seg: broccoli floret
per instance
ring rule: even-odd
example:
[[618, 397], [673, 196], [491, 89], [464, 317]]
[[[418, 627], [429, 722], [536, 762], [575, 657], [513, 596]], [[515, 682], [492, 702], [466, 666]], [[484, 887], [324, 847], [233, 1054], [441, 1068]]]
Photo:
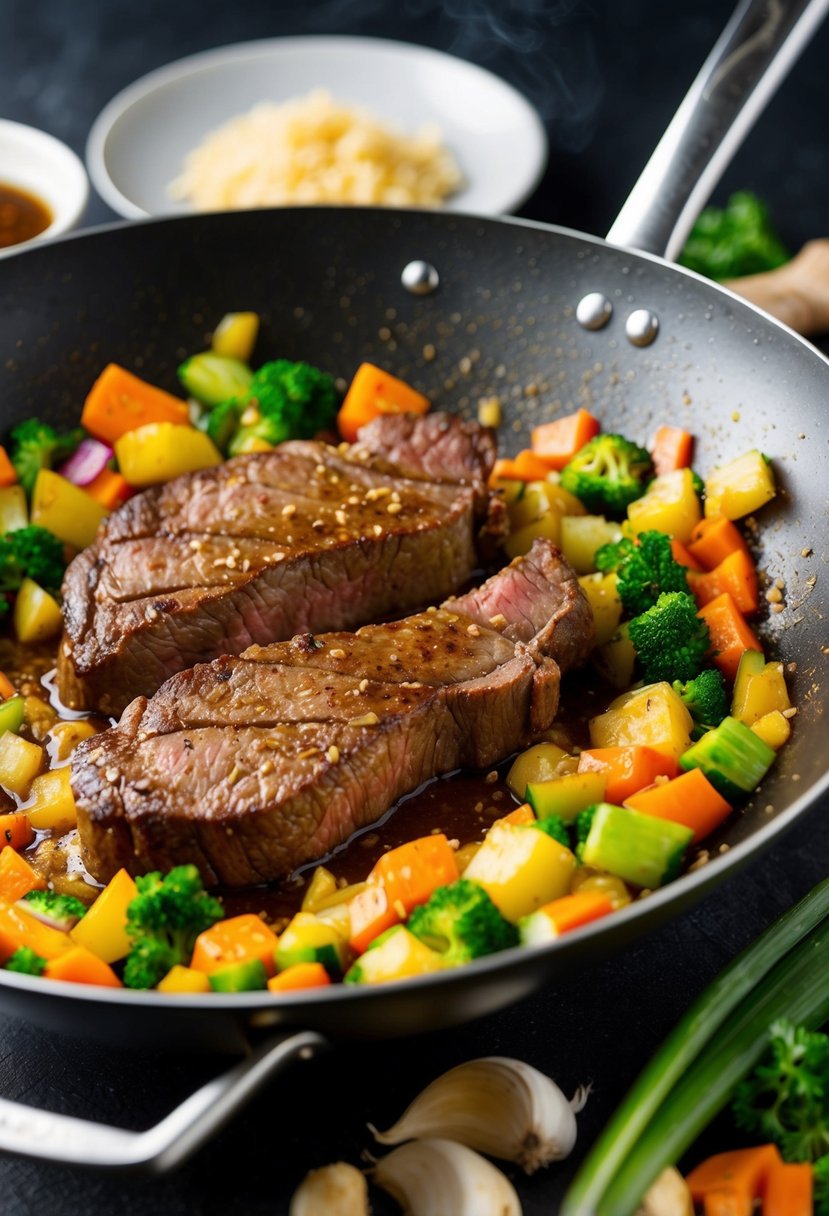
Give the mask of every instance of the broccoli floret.
[[705, 483], [701, 476], [693, 470], [691, 470], [692, 487], [696, 495], [701, 498], [705, 496]]
[[559, 843], [569, 848], [570, 844], [569, 835], [563, 819], [559, 815], [553, 814], [538, 819], [535, 823], [528, 825], [531, 829], [540, 830]]
[[680, 263], [715, 280], [723, 280], [773, 269], [789, 260], [789, 254], [774, 230], [766, 205], [752, 193], [744, 191], [731, 196], [725, 209], [706, 207], [698, 219], [679, 258]]
[[234, 399], [230, 399], [212, 408], [200, 418], [198, 424], [222, 452], [227, 452], [230, 443], [238, 429], [240, 415], [242, 407]]
[[605, 573], [616, 572], [618, 576], [617, 591], [627, 613], [637, 617], [655, 604], [661, 594], [668, 592], [688, 592], [687, 571], [674, 559], [668, 534], [652, 530], [639, 533], [636, 544], [626, 538], [616, 543], [603, 546], [596, 553], [597, 568]]
[[86, 435], [82, 428], [74, 428], [66, 434], [60, 434], [50, 425], [36, 418], [29, 418], [13, 428], [10, 435], [10, 458], [20, 482], [27, 494], [31, 495], [37, 475], [42, 468], [50, 468], [57, 462], [67, 458]]
[[76, 897], [57, 893], [52, 890], [35, 890], [27, 893], [23, 898], [32, 914], [50, 923], [66, 929], [70, 928], [85, 915], [87, 909], [83, 902]]
[[230, 453], [239, 452], [247, 439], [258, 438], [275, 445], [285, 440], [309, 438], [333, 424], [338, 402], [338, 396], [333, 377], [306, 363], [280, 359], [265, 364], [255, 373], [247, 391], [233, 399], [241, 415], [247, 416], [248, 409], [257, 412], [259, 417], [238, 427], [230, 443]]
[[643, 448], [620, 435], [611, 433], [597, 436], [584, 445], [562, 471], [560, 481], [561, 486], [580, 499], [588, 511], [604, 514], [612, 518], [620, 518], [625, 515], [628, 505], [644, 493], [646, 480], [651, 468], [650, 454]]
[[189, 963], [197, 936], [225, 915], [220, 902], [205, 892], [199, 872], [193, 864], [174, 867], [165, 877], [158, 871], [136, 878], [137, 893], [128, 906], [126, 927], [131, 946], [124, 970], [124, 982], [129, 988], [152, 988], [174, 965]]
[[441, 954], [448, 965], [456, 965], [518, 944], [518, 930], [503, 917], [485, 890], [471, 881], [462, 878], [451, 884], [437, 889], [427, 902], [413, 911], [407, 924], [408, 929], [432, 949]]
[[814, 1216], [829, 1216], [829, 1153], [815, 1162], [813, 1169], [813, 1190]]
[[826, 1104], [829, 1091], [829, 1036], [797, 1026], [783, 1018], [771, 1024], [769, 1050], [752, 1073], [737, 1086], [733, 1101], [733, 1112], [738, 1126], [766, 1141], [772, 1141], [780, 1147], [783, 1157], [789, 1161], [815, 1161], [829, 1153], [829, 1111]]
[[629, 635], [642, 668], [646, 683], [677, 680], [690, 681], [700, 672], [710, 641], [708, 626], [697, 614], [697, 604], [691, 595], [682, 591], [661, 594], [654, 606], [632, 620], [629, 625]]
[[16, 591], [25, 577], [29, 577], [46, 589], [54, 591], [60, 587], [65, 569], [64, 548], [62, 542], [49, 531], [37, 525], [30, 525], [8, 533], [0, 538], [0, 591]]
[[38, 955], [31, 947], [20, 947], [12, 953], [5, 965], [5, 969], [14, 972], [36, 976], [43, 975], [47, 960]]
[[694, 720], [695, 728], [692, 737], [697, 738], [707, 731], [719, 725], [729, 712], [729, 700], [725, 680], [721, 672], [716, 669], [705, 669], [694, 678], [685, 682], [674, 680], [673, 688], [685, 705]]
[[598, 807], [598, 803], [585, 809], [578, 813], [575, 820], [575, 826], [576, 842], [574, 851], [578, 860], [581, 861], [585, 843], [589, 835]]

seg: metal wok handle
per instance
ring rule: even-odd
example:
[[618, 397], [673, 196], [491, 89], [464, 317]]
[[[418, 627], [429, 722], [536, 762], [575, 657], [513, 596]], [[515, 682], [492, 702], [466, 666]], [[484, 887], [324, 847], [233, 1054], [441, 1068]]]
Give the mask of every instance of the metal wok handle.
[[610, 242], [676, 259], [696, 218], [740, 144], [829, 10], [829, 0], [744, 0], [738, 6], [622, 208], [607, 237]]
[[207, 1141], [269, 1079], [294, 1059], [307, 1059], [328, 1045], [326, 1040], [312, 1031], [269, 1038], [239, 1063], [195, 1092], [159, 1123], [145, 1132], [134, 1132], [41, 1110], [0, 1098], [0, 1150], [49, 1161], [113, 1170], [129, 1170], [160, 1174], [173, 1170]]

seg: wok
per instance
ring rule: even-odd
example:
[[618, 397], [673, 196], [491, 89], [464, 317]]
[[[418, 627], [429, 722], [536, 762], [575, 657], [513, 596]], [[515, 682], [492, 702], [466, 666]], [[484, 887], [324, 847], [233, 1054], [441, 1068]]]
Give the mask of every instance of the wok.
[[1, 1008], [55, 1031], [114, 1041], [247, 1053], [243, 1061], [193, 1096], [156, 1128], [138, 1135], [0, 1101], [0, 1148], [79, 1164], [164, 1170], [182, 1160], [286, 1060], [315, 1053], [331, 1039], [409, 1034], [457, 1024], [517, 1001], [577, 963], [599, 959], [682, 910], [764, 847], [818, 800], [829, 784], [823, 704], [829, 681], [824, 470], [829, 361], [798, 336], [734, 295], [654, 255], [676, 253], [690, 221], [735, 146], [826, 8], [828, 1], [767, 5], [754, 0], [736, 12], [610, 235], [611, 242], [538, 224], [435, 213], [316, 208], [202, 216], [109, 227], [19, 254], [0, 265], [0, 394], [4, 427], [34, 412], [60, 424], [72, 421], [101, 363], [115, 360], [174, 390], [176, 364], [205, 343], [205, 332], [225, 310], [254, 309], [263, 316], [262, 350], [316, 363], [345, 377], [365, 358], [384, 364], [448, 409], [474, 415], [479, 398], [497, 393], [504, 407], [503, 446], [518, 447], [532, 423], [586, 404], [611, 428], [645, 439], [664, 420], [680, 421], [698, 436], [697, 464], [703, 471], [754, 446], [773, 456], [783, 492], [761, 516], [758, 539], [768, 577], [784, 580], [786, 608], [763, 628], [776, 654], [795, 665], [796, 730], [763, 788], [713, 842], [711, 862], [634, 905], [542, 949], [509, 951], [457, 970], [376, 989], [336, 988], [278, 999], [264, 992], [189, 997], [61, 984], [0, 972]]

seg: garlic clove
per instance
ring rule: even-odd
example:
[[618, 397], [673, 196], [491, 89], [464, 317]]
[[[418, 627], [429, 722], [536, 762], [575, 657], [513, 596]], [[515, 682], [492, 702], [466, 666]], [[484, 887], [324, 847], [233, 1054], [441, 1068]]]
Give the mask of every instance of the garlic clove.
[[553, 1161], [567, 1158], [575, 1143], [577, 1132], [575, 1114], [584, 1107], [590, 1088], [579, 1087], [570, 1103], [551, 1078], [522, 1061], [503, 1057], [487, 1057], [459, 1065], [435, 1080], [416, 1097], [398, 1121], [385, 1132], [372, 1131], [379, 1143], [390, 1145], [431, 1137], [447, 1138], [489, 1155], [516, 1163], [529, 1174]]
[[472, 1150], [452, 1141], [437, 1138], [413, 1141], [396, 1149], [379, 1161], [373, 1172], [373, 1181], [395, 1198], [404, 1210], [405, 1216], [522, 1216], [520, 1202], [509, 1180], [494, 1166]]
[[308, 1173], [292, 1196], [288, 1216], [370, 1216], [366, 1179], [358, 1169], [346, 1163], [338, 1162]]
[[637, 1216], [694, 1216], [694, 1207], [690, 1190], [682, 1175], [673, 1167], [667, 1167], [657, 1177], [644, 1197], [638, 1210]]

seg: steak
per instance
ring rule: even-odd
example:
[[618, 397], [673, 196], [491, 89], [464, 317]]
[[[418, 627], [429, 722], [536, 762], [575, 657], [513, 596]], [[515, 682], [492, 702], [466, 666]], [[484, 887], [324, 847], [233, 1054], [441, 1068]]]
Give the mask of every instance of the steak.
[[[496, 455], [492, 435], [479, 425], [440, 414], [405, 421], [406, 443], [397, 418], [370, 425], [367, 445], [335, 449], [319, 442], [286, 442], [272, 451], [237, 457], [213, 468], [186, 475], [135, 496], [105, 521], [94, 543], [71, 562], [63, 586], [65, 630], [58, 661], [58, 690], [63, 702], [73, 709], [95, 709], [117, 716], [136, 695], [151, 695], [170, 675], [205, 660], [290, 637], [299, 632], [346, 629], [439, 600], [465, 584], [504, 529], [503, 504], [491, 499], [485, 486]], [[403, 472], [387, 458], [390, 446], [406, 457]], [[391, 423], [389, 444], [384, 443], [385, 424]]]
[[72, 778], [84, 864], [97, 879], [107, 881], [122, 866], [134, 874], [195, 862], [207, 883], [238, 887], [274, 880], [327, 853], [425, 781], [463, 766], [483, 768], [502, 760], [552, 723], [558, 707], [560, 673], [584, 658], [593, 642], [592, 614], [574, 573], [548, 541], [536, 541], [530, 552], [490, 579], [480, 590], [395, 622], [367, 626], [354, 633], [302, 634], [287, 642], [251, 647], [240, 657], [226, 656], [171, 677], [151, 699], [136, 698], [115, 728], [80, 744], [73, 755]]

